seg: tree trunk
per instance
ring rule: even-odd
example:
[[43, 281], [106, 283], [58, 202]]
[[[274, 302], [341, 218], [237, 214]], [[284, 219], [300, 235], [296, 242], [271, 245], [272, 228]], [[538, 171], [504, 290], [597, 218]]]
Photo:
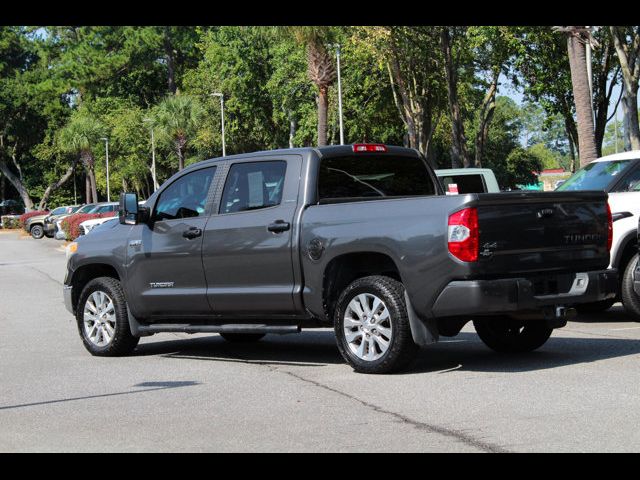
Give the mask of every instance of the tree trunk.
[[488, 139], [489, 127], [492, 120], [496, 105], [495, 100], [498, 84], [500, 74], [500, 70], [495, 71], [489, 88], [483, 100], [480, 115], [480, 122], [475, 141], [475, 165], [480, 168], [482, 165], [482, 161], [484, 154], [484, 148]]
[[570, 164], [570, 170], [572, 173], [575, 172], [575, 159], [576, 161], [574, 143], [570, 129], [570, 125], [567, 119], [565, 117], [565, 129], [567, 136], [568, 143], [570, 152], [571, 163]]
[[327, 126], [328, 104], [328, 86], [324, 85], [318, 85], [318, 128], [317, 132], [318, 140], [318, 146], [323, 146], [327, 145]]
[[593, 114], [586, 64], [586, 55], [585, 46], [576, 35], [570, 34], [567, 41], [573, 91], [577, 117], [578, 139], [579, 155], [580, 165], [583, 166], [598, 158], [595, 142]]
[[8, 166], [4, 160], [0, 160], [0, 171], [7, 179], [13, 186], [17, 191], [27, 211], [33, 210], [34, 206], [33, 202], [30, 196], [26, 187], [23, 183], [21, 178], [16, 175], [10, 170]]
[[150, 169], [153, 183], [154, 191], [155, 192], [159, 187], [158, 181], [157, 178], [156, 161], [155, 152], [155, 143], [154, 132], [152, 128], [151, 130], [152, 153], [152, 162], [151, 167]]
[[631, 149], [636, 150], [640, 149], [640, 128], [638, 118], [637, 94], [639, 85], [640, 75], [640, 33], [634, 28], [631, 45], [626, 45], [626, 33], [623, 27], [616, 27], [609, 27], [613, 38], [616, 51], [622, 71], [624, 89], [623, 100], [623, 108], [630, 139]]
[[176, 143], [176, 151], [178, 158], [178, 171], [180, 171], [185, 168], [184, 167], [184, 147], [180, 141], [178, 140]]
[[90, 183], [89, 171], [85, 169], [85, 199], [86, 199], [85, 203], [88, 204], [92, 203], [91, 182]]
[[50, 196], [52, 192], [59, 188], [66, 183], [71, 176], [72, 176], [78, 162], [78, 158], [77, 157], [60, 179], [56, 182], [48, 186], [44, 193], [42, 198], [40, 201], [38, 209], [42, 210], [47, 203]]
[[163, 39], [165, 53], [167, 62], [168, 78], [168, 89], [170, 93], [175, 95], [177, 90], [175, 79], [175, 57], [171, 40], [170, 27], [166, 26], [164, 28], [164, 35]]
[[626, 124], [631, 150], [640, 150], [640, 128], [637, 109], [638, 103], [637, 88], [634, 90], [630, 89], [626, 89], [622, 101], [625, 106], [626, 116]]
[[297, 128], [297, 121], [292, 111], [289, 111], [288, 115], [289, 119], [290, 126], [289, 137], [289, 148], [294, 148], [294, 140]]
[[451, 48], [451, 38], [450, 33], [447, 27], [443, 27], [441, 34], [441, 46], [445, 61], [445, 68], [449, 103], [452, 126], [452, 137], [451, 156], [452, 168], [465, 167], [472, 167], [473, 165], [468, 155], [466, 147], [466, 140], [460, 106], [457, 91], [457, 75]]
[[629, 126], [629, 122], [630, 114], [628, 105], [625, 94], [624, 81], [622, 85], [623, 93], [622, 103], [623, 117], [622, 121], [623, 135], [623, 145], [624, 151], [631, 151], [631, 136]]
[[89, 171], [89, 176], [91, 189], [92, 199], [92, 203], [98, 203], [98, 198], [96, 180], [93, 165]]

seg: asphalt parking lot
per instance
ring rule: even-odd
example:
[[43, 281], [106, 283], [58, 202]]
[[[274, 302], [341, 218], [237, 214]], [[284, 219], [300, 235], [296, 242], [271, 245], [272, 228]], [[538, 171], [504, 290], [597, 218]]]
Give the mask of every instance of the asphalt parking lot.
[[305, 331], [299, 335], [269, 336], [255, 345], [229, 344], [217, 335], [166, 334], [143, 338], [133, 356], [122, 358], [92, 358], [83, 347], [73, 319], [61, 303], [65, 260], [62, 242], [48, 239], [37, 241], [14, 232], [0, 231], [0, 451], [288, 451], [385, 452], [407, 451], [450, 452], [542, 452], [640, 451], [640, 323], [631, 322], [618, 303], [607, 313], [582, 318], [555, 332], [550, 341], [537, 352], [513, 357], [496, 354], [482, 344], [469, 324], [460, 335], [423, 350], [409, 373], [384, 376], [355, 374], [339, 357], [331, 330]]

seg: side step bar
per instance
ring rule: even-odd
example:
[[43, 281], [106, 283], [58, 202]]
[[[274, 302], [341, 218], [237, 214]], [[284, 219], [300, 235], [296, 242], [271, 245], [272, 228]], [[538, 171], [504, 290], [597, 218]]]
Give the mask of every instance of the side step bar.
[[236, 324], [214, 325], [167, 324], [161, 324], [145, 325], [139, 324], [138, 329], [139, 333], [143, 335], [172, 332], [185, 333], [191, 334], [198, 333], [240, 333], [263, 334], [286, 334], [299, 333], [301, 329], [297, 326], [278, 326], [258, 324]]

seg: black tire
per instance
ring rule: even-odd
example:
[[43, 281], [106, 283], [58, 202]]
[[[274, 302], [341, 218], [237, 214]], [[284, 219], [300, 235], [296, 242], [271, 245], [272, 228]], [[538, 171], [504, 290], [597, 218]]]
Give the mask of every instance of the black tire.
[[[125, 299], [123, 291], [119, 281], [113, 278], [107, 277], [100, 277], [90, 281], [84, 288], [80, 294], [76, 310], [76, 317], [79, 333], [85, 347], [93, 356], [122, 356], [130, 354], [135, 348], [139, 342], [139, 338], [132, 335], [130, 330]], [[90, 340], [84, 326], [84, 310], [86, 302], [90, 295], [98, 291], [106, 293], [113, 302], [116, 320], [113, 337], [107, 345], [103, 346], [98, 346]]]
[[256, 342], [262, 339], [266, 335], [264, 334], [240, 333], [220, 333], [220, 336], [224, 338], [227, 341], [234, 343], [251, 343]]
[[580, 313], [586, 314], [593, 313], [598, 313], [603, 312], [607, 310], [612, 307], [616, 300], [615, 298], [591, 303], [580, 304], [576, 306], [576, 310]]
[[633, 275], [638, 259], [638, 255], [636, 253], [628, 263], [625, 269], [622, 280], [621, 291], [622, 303], [627, 313], [628, 313], [633, 317], [635, 321], [640, 321], [640, 297], [634, 292]]
[[31, 236], [35, 239], [42, 239], [44, 235], [44, 229], [42, 225], [37, 224], [30, 227], [30, 232]]
[[549, 338], [553, 330], [545, 325], [542, 321], [536, 321], [524, 322], [515, 320], [508, 317], [495, 317], [493, 318], [484, 318], [473, 321], [475, 329], [483, 343], [495, 351], [503, 353], [516, 353], [529, 352], [535, 350], [543, 345]]
[[[334, 325], [338, 348], [342, 356], [352, 367], [357, 372], [373, 374], [380, 374], [396, 372], [406, 368], [414, 358], [419, 348], [413, 341], [405, 301], [404, 288], [401, 283], [391, 278], [383, 276], [370, 276], [358, 279], [349, 285], [340, 295], [334, 312]], [[387, 350], [378, 358], [374, 360], [365, 360], [358, 357], [350, 348], [346, 337], [344, 325], [344, 317], [350, 302], [361, 294], [375, 295], [383, 302], [389, 313], [389, 322], [391, 329], [391, 336], [388, 340]], [[360, 343], [364, 341], [363, 336]]]

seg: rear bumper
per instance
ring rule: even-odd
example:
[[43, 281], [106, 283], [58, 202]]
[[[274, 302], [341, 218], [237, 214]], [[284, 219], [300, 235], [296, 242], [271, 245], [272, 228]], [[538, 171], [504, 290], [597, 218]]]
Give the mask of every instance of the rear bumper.
[[568, 292], [549, 295], [535, 295], [533, 281], [525, 278], [512, 278], [508, 279], [453, 281], [446, 286], [435, 301], [433, 308], [434, 317], [442, 317], [483, 314], [495, 314], [524, 311], [537, 310], [546, 307], [560, 305], [569, 306], [584, 303], [595, 302], [615, 297], [618, 286], [618, 275], [615, 269], [575, 274], [573, 285]]

